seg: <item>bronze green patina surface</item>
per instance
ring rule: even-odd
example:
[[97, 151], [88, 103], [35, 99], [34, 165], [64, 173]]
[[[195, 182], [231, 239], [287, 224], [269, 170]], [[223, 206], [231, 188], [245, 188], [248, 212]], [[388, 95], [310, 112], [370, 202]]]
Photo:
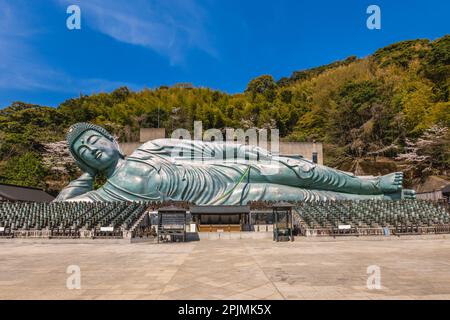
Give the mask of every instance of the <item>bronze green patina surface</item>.
[[[187, 201], [197, 204], [224, 204], [229, 205], [244, 204], [250, 201], [299, 201], [345, 199], [393, 199], [414, 197], [414, 190], [402, 190], [403, 174], [398, 172], [378, 177], [360, 177], [324, 166], [315, 164], [300, 157], [290, 157], [274, 155], [262, 148], [234, 143], [205, 142], [193, 140], [161, 139], [146, 142], [138, 148], [126, 159], [121, 153], [117, 142], [106, 130], [96, 125], [85, 123], [77, 123], [68, 130], [67, 139], [70, 150], [76, 162], [84, 174], [61, 191], [56, 201], [129, 201], [152, 200], [174, 200]], [[93, 191], [93, 180], [98, 173], [106, 174], [107, 182], [100, 188]]]

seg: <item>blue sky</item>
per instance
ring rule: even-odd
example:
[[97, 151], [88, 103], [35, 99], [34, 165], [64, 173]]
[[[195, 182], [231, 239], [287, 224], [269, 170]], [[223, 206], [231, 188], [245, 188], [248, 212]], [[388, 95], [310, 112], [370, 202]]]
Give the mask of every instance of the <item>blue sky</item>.
[[[182, 82], [190, 82], [197, 86], [206, 86], [232, 93], [243, 91], [250, 79], [263, 74], [272, 74], [276, 79], [290, 75], [293, 71], [321, 65], [352, 55], [362, 57], [372, 53], [379, 48], [401, 40], [424, 38], [434, 39], [450, 33], [449, 19], [450, 1], [442, 0], [372, 0], [311, 1], [253, 0], [85, 0], [0, 0], [0, 109], [17, 100], [45, 105], [56, 106], [66, 99], [83, 94], [110, 91], [124, 84], [136, 91], [144, 87], [150, 88]], [[381, 30], [369, 30], [366, 26], [366, 8], [374, 3], [381, 8]], [[80, 5], [81, 13], [81, 30], [68, 30], [66, 26], [67, 7], [72, 4]]]

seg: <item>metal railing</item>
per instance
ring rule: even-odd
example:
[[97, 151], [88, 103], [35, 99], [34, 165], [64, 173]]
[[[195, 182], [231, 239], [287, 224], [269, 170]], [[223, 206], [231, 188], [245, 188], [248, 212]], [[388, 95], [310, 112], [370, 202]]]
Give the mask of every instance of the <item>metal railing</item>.
[[329, 236], [333, 237], [340, 236], [383, 236], [394, 235], [398, 236], [405, 235], [415, 235], [438, 234], [450, 234], [450, 225], [446, 224], [447, 225], [423, 226], [414, 225], [393, 227], [363, 228], [337, 229], [339, 228], [309, 228], [305, 226], [300, 226], [300, 235], [308, 237], [320, 237]]

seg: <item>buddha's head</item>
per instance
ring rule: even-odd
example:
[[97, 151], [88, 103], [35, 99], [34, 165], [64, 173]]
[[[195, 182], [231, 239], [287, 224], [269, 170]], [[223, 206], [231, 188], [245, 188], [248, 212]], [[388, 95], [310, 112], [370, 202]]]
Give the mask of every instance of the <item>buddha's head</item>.
[[67, 134], [67, 141], [70, 151], [78, 166], [85, 172], [95, 175], [100, 172], [105, 172], [112, 168], [117, 164], [119, 159], [124, 157], [120, 150], [118, 143], [110, 133], [100, 126], [88, 123], [77, 123], [70, 127]]

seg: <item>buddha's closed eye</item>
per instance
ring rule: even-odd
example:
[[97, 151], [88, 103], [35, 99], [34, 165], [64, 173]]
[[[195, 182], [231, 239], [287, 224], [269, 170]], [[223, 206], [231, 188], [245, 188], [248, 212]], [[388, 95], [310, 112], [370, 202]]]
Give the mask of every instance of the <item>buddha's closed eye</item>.
[[80, 156], [84, 156], [85, 154], [88, 150], [89, 149], [85, 146], [81, 146], [79, 149], [79, 152]]
[[89, 137], [88, 138], [86, 142], [90, 144], [95, 144], [100, 138], [100, 136], [96, 135], [92, 135]]

